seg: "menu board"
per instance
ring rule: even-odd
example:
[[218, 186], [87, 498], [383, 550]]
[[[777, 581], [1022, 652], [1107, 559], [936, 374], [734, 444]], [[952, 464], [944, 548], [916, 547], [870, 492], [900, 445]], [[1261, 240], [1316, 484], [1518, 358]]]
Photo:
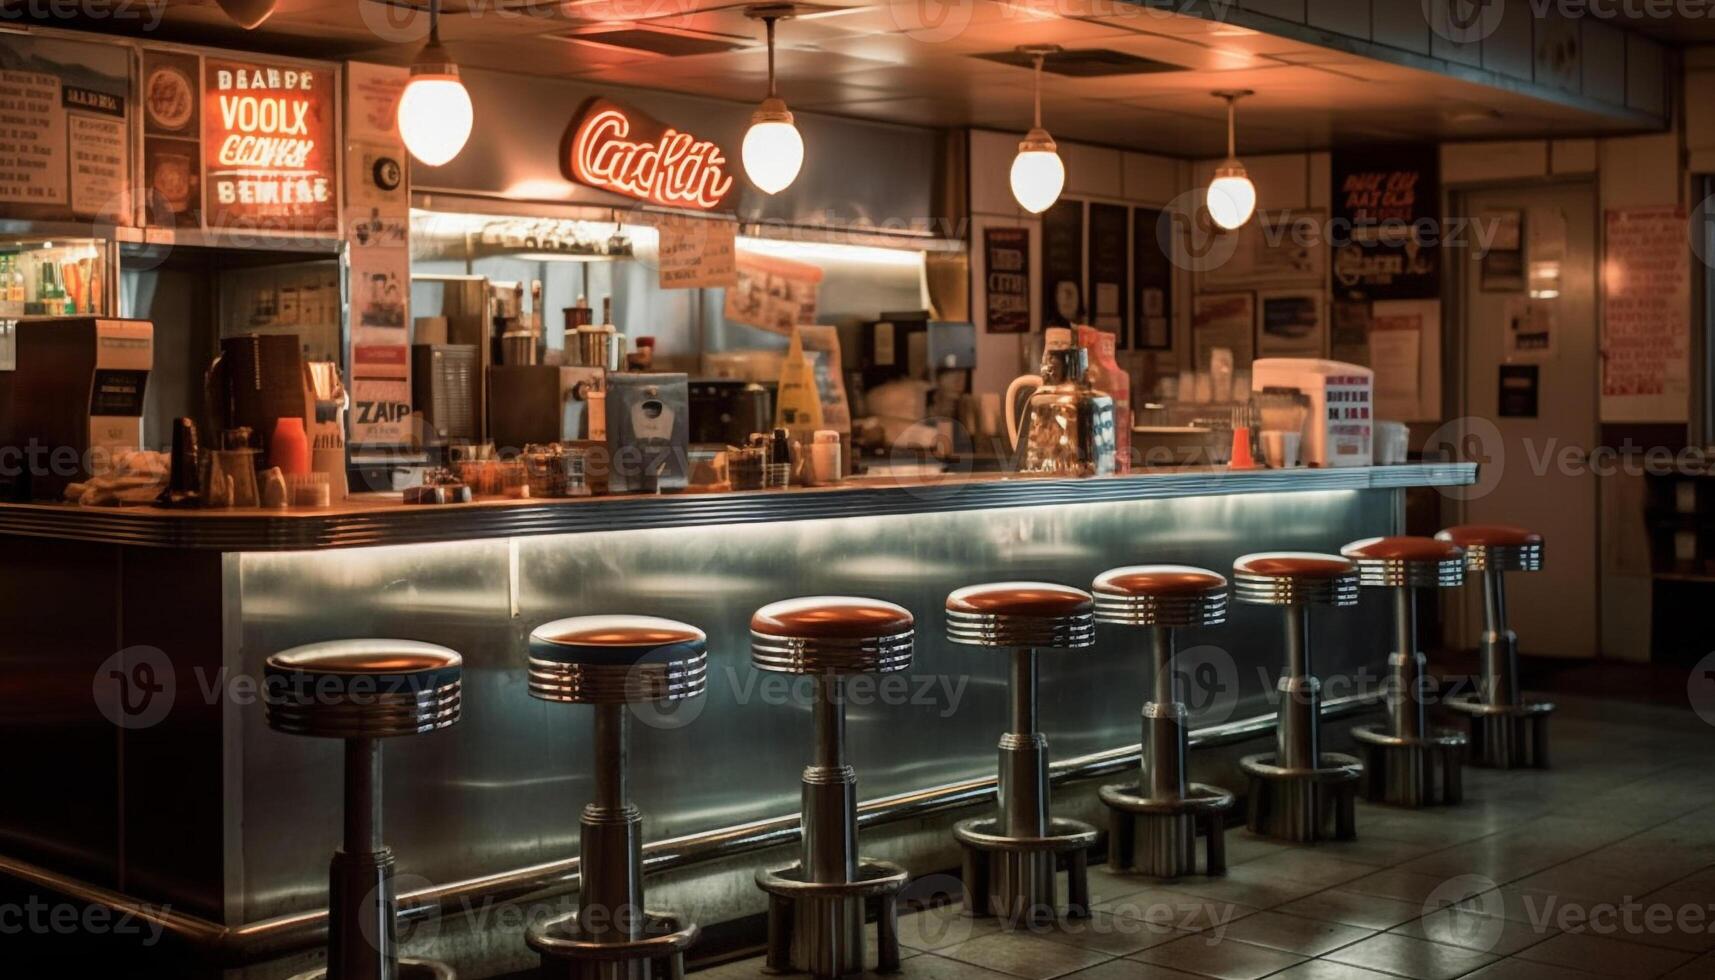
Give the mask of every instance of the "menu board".
[[1031, 324], [1030, 293], [1030, 229], [1019, 227], [991, 227], [984, 228], [984, 263], [985, 325], [987, 332], [1001, 334], [1029, 333]]
[[1084, 321], [1086, 305], [1084, 294], [1084, 201], [1061, 198], [1042, 215], [1043, 259], [1043, 323], [1045, 327], [1064, 327], [1078, 324]]
[[1130, 259], [1128, 224], [1129, 210], [1123, 205], [1092, 203], [1089, 209], [1089, 324], [1115, 335], [1118, 350], [1131, 348], [1129, 304], [1126, 300]]
[[1135, 208], [1132, 215], [1134, 312], [1132, 321], [1136, 325], [1135, 348], [1143, 350], [1166, 350], [1172, 348], [1172, 328], [1174, 267], [1162, 243], [1164, 210]]
[[1333, 284], [1336, 298], [1347, 300], [1431, 299], [1440, 296], [1440, 258], [1437, 235], [1440, 224], [1439, 154], [1436, 147], [1404, 145], [1335, 150], [1332, 156], [1332, 246], [1334, 250]]
[[332, 69], [261, 61], [242, 61], [206, 57], [203, 66], [202, 124], [204, 163], [204, 222], [210, 229], [300, 233], [334, 236], [338, 234], [337, 146], [335, 136], [336, 74]]
[[737, 285], [736, 252], [736, 222], [664, 216], [654, 222], [658, 232], [658, 286], [663, 289], [690, 288], [724, 288]]
[[1651, 208], [1631, 210], [1611, 210], [1606, 213], [1602, 341], [1602, 417], [1604, 421], [1675, 422], [1687, 420], [1690, 402], [1691, 253], [1686, 212], [1675, 208]]
[[129, 139], [131, 99], [129, 50], [120, 46], [49, 38], [0, 37], [0, 202], [10, 216], [48, 220], [93, 219], [129, 225], [131, 216], [129, 188], [131, 169]]
[[806, 263], [740, 251], [736, 261], [736, 284], [724, 290], [723, 316], [727, 320], [788, 336], [796, 325], [814, 323], [817, 311], [819, 287], [823, 274], [819, 267]]

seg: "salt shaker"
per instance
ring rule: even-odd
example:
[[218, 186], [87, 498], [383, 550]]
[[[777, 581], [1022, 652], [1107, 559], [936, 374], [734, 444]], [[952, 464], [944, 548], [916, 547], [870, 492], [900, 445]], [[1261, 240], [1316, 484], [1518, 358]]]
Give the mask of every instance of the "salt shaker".
[[811, 485], [826, 486], [837, 485], [842, 479], [842, 450], [839, 432], [832, 430], [818, 430], [814, 434], [810, 450], [809, 473]]

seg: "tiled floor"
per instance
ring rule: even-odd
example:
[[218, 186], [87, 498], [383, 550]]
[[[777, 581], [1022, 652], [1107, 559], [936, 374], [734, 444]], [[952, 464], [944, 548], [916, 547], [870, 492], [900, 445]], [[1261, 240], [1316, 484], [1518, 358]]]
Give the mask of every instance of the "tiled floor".
[[[1564, 704], [1553, 724], [1554, 769], [1548, 772], [1467, 771], [1466, 804], [1452, 809], [1412, 811], [1360, 805], [1357, 842], [1296, 848], [1231, 831], [1229, 876], [1161, 882], [1092, 869], [1093, 919], [1033, 933], [1002, 932], [992, 920], [970, 920], [951, 908], [934, 909], [902, 919], [903, 980], [1261, 980], [1597, 980], [1715, 980], [1715, 731], [1684, 710], [1578, 701]], [[740, 980], [763, 976], [759, 959], [696, 972], [695, 980]]]

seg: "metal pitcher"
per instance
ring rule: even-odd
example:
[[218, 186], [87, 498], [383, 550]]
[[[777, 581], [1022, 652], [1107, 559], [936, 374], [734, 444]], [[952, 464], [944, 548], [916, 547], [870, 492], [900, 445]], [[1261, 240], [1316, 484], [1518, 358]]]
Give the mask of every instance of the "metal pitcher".
[[[1006, 400], [1009, 437], [1015, 448], [1016, 469], [1019, 473], [1077, 477], [1112, 475], [1115, 471], [1117, 440], [1115, 403], [1111, 396], [1092, 387], [1088, 380], [1088, 354], [1083, 348], [1072, 347], [1045, 352], [1042, 376], [1025, 376], [1015, 380], [1009, 388]], [[1035, 389], [1020, 411], [1014, 405], [1019, 392], [1033, 385]]]

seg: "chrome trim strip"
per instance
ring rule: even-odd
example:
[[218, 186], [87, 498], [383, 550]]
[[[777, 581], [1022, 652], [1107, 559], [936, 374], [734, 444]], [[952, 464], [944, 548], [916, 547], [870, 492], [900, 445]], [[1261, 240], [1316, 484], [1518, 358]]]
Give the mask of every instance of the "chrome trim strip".
[[[128, 914], [134, 920], [153, 925], [228, 968], [253, 964], [309, 950], [326, 941], [328, 909], [316, 909], [230, 927], [154, 904], [23, 861], [0, 856], [0, 875], [82, 902]], [[544, 899], [576, 890], [579, 859], [570, 858], [400, 894], [398, 918], [403, 923], [429, 918], [463, 901], [506, 903], [527, 896]], [[795, 814], [684, 837], [644, 843], [645, 871], [658, 872], [798, 842], [802, 818]], [[989, 776], [859, 803], [859, 828], [881, 826], [994, 800], [998, 778]], [[1062, 784], [1106, 777], [1135, 769], [1141, 763], [1141, 746], [1133, 744], [1052, 764], [1051, 783]], [[1274, 730], [1277, 715], [1269, 713], [1190, 732], [1192, 747], [1215, 747], [1252, 739]], [[1362, 712], [1383, 702], [1381, 692], [1324, 701], [1321, 717], [1332, 719]]]
[[248, 511], [182, 513], [151, 508], [94, 508], [69, 505], [0, 503], [0, 533], [154, 547], [241, 551], [284, 551], [465, 540], [529, 535], [757, 523], [1244, 494], [1461, 486], [1475, 483], [1476, 463], [1432, 463], [1391, 466], [1282, 471], [1184, 470], [1082, 480], [1039, 478], [950, 478], [941, 484], [861, 483], [836, 488], [701, 495], [601, 497], [531, 502], [488, 501], [439, 507], [333, 508], [329, 513]]

